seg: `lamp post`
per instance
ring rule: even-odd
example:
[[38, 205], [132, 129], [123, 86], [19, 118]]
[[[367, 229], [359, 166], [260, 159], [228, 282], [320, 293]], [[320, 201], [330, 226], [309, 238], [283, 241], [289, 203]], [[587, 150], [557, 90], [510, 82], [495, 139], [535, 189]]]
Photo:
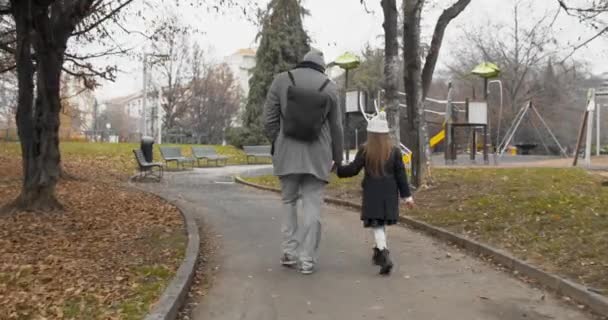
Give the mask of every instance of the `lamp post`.
[[344, 100], [345, 116], [344, 135], [346, 150], [346, 161], [349, 162], [350, 158], [350, 140], [347, 132], [349, 125], [349, 119], [348, 110], [346, 110], [346, 96], [348, 88], [349, 75], [349, 71], [355, 69], [359, 66], [361, 62], [359, 58], [355, 55], [349, 52], [347, 52], [337, 58], [334, 62], [330, 63], [330, 67], [331, 66], [335, 65], [345, 70]]
[[110, 123], [106, 123], [106, 127], [107, 137], [108, 141], [106, 142], [110, 142], [111, 138], [110, 140], [110, 133], [111, 125]]
[[[489, 79], [498, 77], [500, 75], [501, 71], [499, 67], [496, 64], [488, 62], [483, 62], [474, 68], [474, 69], [471, 73], [475, 75], [480, 76], [484, 81], [484, 91], [483, 95], [486, 106], [487, 110], [488, 94], [488, 87], [490, 83]], [[489, 161], [487, 157], [487, 148], [488, 132], [490, 132], [490, 128], [489, 121], [487, 121], [484, 130], [484, 161], [489, 165]], [[490, 82], [497, 82], [500, 83], [501, 89], [501, 103], [498, 124], [499, 131], [500, 129], [502, 117], [502, 83], [498, 80], [494, 80]], [[474, 161], [476, 150], [472, 150], [471, 156]], [[475, 129], [473, 129], [473, 140], [475, 140], [475, 134]], [[475, 141], [473, 141], [473, 145], [476, 146]], [[500, 132], [496, 135], [499, 136]], [[496, 156], [495, 161], [496, 163]]]

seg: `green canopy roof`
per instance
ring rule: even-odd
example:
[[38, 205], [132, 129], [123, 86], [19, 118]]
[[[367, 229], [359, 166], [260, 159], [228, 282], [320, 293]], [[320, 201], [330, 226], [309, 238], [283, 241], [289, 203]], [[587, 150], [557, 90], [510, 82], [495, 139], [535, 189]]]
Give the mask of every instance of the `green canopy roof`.
[[357, 68], [360, 64], [361, 62], [359, 58], [355, 55], [349, 52], [347, 52], [337, 58], [333, 63], [333, 64], [337, 65], [342, 68], [347, 70]]
[[496, 77], [500, 74], [501, 70], [500, 69], [496, 64], [488, 62], [484, 62], [477, 66], [476, 66], [472, 72], [472, 74], [477, 75], [483, 78], [492, 78]]

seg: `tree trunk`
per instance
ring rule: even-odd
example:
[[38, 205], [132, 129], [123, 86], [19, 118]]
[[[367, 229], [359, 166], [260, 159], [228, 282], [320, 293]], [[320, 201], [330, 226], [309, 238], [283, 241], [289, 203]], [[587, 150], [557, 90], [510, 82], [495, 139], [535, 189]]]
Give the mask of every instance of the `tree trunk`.
[[424, 125], [424, 111], [422, 89], [420, 44], [420, 27], [421, 13], [424, 2], [423, 0], [405, 0], [404, 11], [404, 57], [405, 69], [404, 78], [408, 119], [408, 128], [412, 137], [412, 143], [411, 148], [413, 153], [412, 162], [412, 182], [415, 186], [420, 187], [425, 183], [426, 170], [426, 158], [427, 152], [425, 146], [425, 135], [426, 125]]
[[[60, 176], [60, 158], [58, 133], [59, 129], [60, 99], [60, 79], [63, 61], [63, 51], [66, 45], [60, 46], [55, 45], [56, 35], [51, 35], [52, 30], [49, 24], [49, 13], [47, 7], [36, 7], [32, 10], [27, 2], [13, 1], [13, 12], [17, 26], [17, 31], [19, 47], [17, 54], [17, 65], [19, 77], [19, 99], [17, 117], [18, 129], [22, 151], [23, 183], [21, 193], [13, 207], [20, 210], [37, 211], [51, 211], [63, 208], [55, 196], [55, 187]], [[36, 102], [33, 109], [33, 98], [34, 94], [33, 75], [34, 71], [31, 53], [32, 44], [36, 50], [37, 71]], [[32, 22], [29, 17], [34, 17]]]
[[441, 14], [435, 28], [429, 52], [423, 70], [422, 68], [420, 44], [420, 31], [421, 13], [425, 0], [404, 0], [404, 36], [405, 86], [407, 97], [408, 119], [408, 128], [412, 137], [412, 150], [414, 154], [412, 159], [413, 183], [419, 187], [428, 184], [430, 176], [430, 166], [431, 154], [427, 126], [425, 118], [424, 102], [432, 81], [433, 75], [440, 51], [445, 31], [450, 22], [455, 18], [470, 4], [471, 0], [459, 0]]
[[399, 84], [399, 75], [400, 71], [398, 55], [399, 53], [398, 30], [398, 13], [396, 0], [382, 0], [381, 3], [384, 14], [384, 22], [383, 26], [385, 34], [385, 60], [384, 73], [385, 81], [384, 85], [385, 93], [385, 103], [388, 122], [389, 122], [390, 134], [395, 144], [399, 146], [400, 140], [400, 111], [398, 90]]

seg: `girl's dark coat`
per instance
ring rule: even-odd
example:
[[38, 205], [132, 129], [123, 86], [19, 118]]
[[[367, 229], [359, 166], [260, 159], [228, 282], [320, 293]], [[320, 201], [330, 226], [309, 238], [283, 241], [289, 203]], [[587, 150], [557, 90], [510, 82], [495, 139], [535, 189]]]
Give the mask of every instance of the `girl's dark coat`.
[[[395, 224], [398, 220], [399, 216], [399, 197], [404, 198], [410, 197], [411, 195], [404, 166], [399, 149], [394, 148], [389, 159], [385, 164], [383, 176], [377, 177], [371, 175], [365, 169], [365, 175], [362, 182], [363, 194], [363, 200], [361, 218], [365, 227], [372, 227]], [[365, 166], [365, 156], [363, 149], [362, 147], [357, 154], [354, 161], [348, 165], [338, 167], [337, 172], [339, 177], [344, 178], [356, 176]]]

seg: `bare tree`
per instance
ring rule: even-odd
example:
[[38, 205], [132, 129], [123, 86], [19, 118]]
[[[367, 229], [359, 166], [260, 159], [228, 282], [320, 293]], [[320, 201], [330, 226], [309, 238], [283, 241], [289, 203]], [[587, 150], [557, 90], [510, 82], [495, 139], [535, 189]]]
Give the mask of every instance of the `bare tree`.
[[[99, 117], [100, 121], [104, 123], [108, 123], [111, 125], [112, 131], [116, 133], [119, 137], [120, 141], [128, 141], [131, 137], [131, 124], [136, 122], [136, 119], [132, 119], [122, 106], [118, 105], [109, 105]], [[103, 136], [105, 132], [101, 132], [103, 141], [106, 137]]]
[[[87, 60], [118, 52], [124, 52], [122, 48], [114, 46], [99, 53], [82, 55], [75, 52], [73, 45], [79, 42], [95, 42], [113, 39], [113, 35], [107, 28], [107, 24], [115, 24], [126, 30], [123, 26], [125, 9], [135, 0], [114, 0], [110, 1], [96, 0], [12, 0], [7, 3], [0, 4], [0, 15], [4, 16], [6, 23], [0, 23], [0, 48], [14, 56], [15, 66], [8, 66], [17, 70], [19, 92], [18, 97], [17, 124], [21, 146], [24, 177], [20, 197], [6, 209], [20, 209], [36, 211], [46, 211], [63, 208], [55, 196], [55, 187], [61, 172], [58, 134], [60, 119], [59, 114], [61, 109], [60, 92], [60, 80], [62, 72], [84, 78], [88, 86], [95, 86], [94, 77], [101, 77], [113, 79], [116, 68], [109, 66], [104, 69], [97, 69]], [[218, 5], [235, 4], [230, 0], [218, 0]], [[209, 4], [210, 0], [203, 3]]]
[[435, 26], [430, 47], [426, 55], [424, 65], [422, 64], [421, 25], [422, 11], [426, 0], [404, 0], [404, 55], [405, 73], [404, 77], [407, 109], [409, 133], [412, 138], [411, 148], [413, 152], [412, 167], [414, 184], [419, 187], [425, 185], [428, 174], [428, 162], [430, 158], [430, 149], [428, 145], [428, 135], [424, 115], [423, 103], [432, 82], [434, 72], [444, 38], [445, 31], [452, 20], [456, 17], [470, 4], [471, 0], [458, 0], [442, 12]]
[[224, 140], [226, 129], [228, 129], [231, 122], [237, 114], [241, 100], [241, 90], [237, 80], [226, 64], [214, 65], [206, 66], [195, 60], [195, 68], [190, 93], [193, 98], [188, 101], [187, 116], [189, 126], [199, 135], [205, 137], [206, 143], [219, 144]]
[[[464, 34], [453, 53], [452, 63], [447, 66], [456, 78], [470, 81], [472, 87], [476, 88], [480, 82], [478, 77], [469, 75], [472, 69], [482, 61], [490, 61], [496, 63], [501, 69], [501, 79], [506, 93], [504, 102], [508, 107], [504, 115], [506, 120], [510, 120], [525, 102], [538, 95], [543, 88], [534, 84], [534, 80], [538, 78], [549, 60], [558, 61], [561, 49], [559, 43], [555, 36], [553, 31], [558, 12], [547, 11], [535, 17], [520, 14], [530, 11], [532, 2], [514, 2], [512, 10], [512, 24], [485, 22], [483, 28], [479, 26], [472, 26], [464, 30]], [[495, 112], [490, 112], [490, 123], [497, 123], [499, 114]], [[501, 125], [501, 133], [496, 132], [492, 137], [503, 136], [507, 128]], [[496, 37], [497, 34], [503, 34], [503, 37]]]
[[556, 0], [560, 7], [562, 9], [568, 14], [578, 18], [580, 22], [586, 24], [594, 30], [595, 30], [595, 35], [583, 40], [572, 48], [570, 54], [563, 58], [562, 62], [571, 57], [575, 52], [608, 33], [608, 0]]
[[194, 54], [202, 54], [201, 50], [194, 52], [189, 35], [193, 29], [181, 22], [179, 17], [174, 13], [169, 13], [159, 25], [157, 34], [154, 38], [153, 45], [156, 54], [166, 57], [156, 59], [156, 63], [160, 72], [161, 84], [164, 98], [162, 104], [164, 114], [163, 125], [166, 130], [174, 129], [176, 120], [183, 116], [189, 104], [187, 100], [193, 97], [189, 94], [190, 86], [192, 83], [194, 63], [195, 59]]

